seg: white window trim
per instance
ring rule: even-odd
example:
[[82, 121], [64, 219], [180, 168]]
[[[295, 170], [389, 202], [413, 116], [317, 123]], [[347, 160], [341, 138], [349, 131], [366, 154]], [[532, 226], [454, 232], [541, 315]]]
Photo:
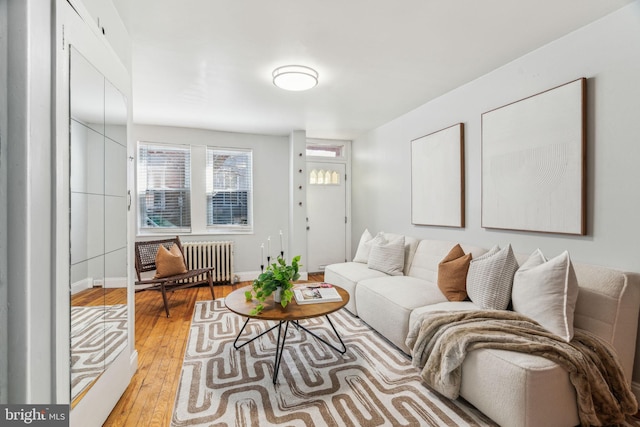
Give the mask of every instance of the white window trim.
[[205, 183], [206, 175], [206, 151], [207, 147], [203, 145], [191, 145], [192, 152], [191, 163], [191, 185], [192, 189], [191, 200], [191, 214], [192, 234], [209, 234], [206, 225], [206, 187]]

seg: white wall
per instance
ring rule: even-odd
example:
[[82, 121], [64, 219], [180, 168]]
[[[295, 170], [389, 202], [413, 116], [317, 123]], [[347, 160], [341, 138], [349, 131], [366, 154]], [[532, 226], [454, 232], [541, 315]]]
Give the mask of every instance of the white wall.
[[[356, 139], [353, 144], [353, 229], [352, 238], [354, 251], [362, 230], [396, 232], [421, 237], [465, 242], [487, 247], [511, 243], [517, 252], [528, 253], [539, 247], [546, 254], [553, 256], [568, 248], [574, 260], [608, 266], [631, 271], [640, 271], [640, 146], [640, 2], [635, 2], [620, 10], [446, 94]], [[481, 227], [481, 113], [576, 79], [581, 77], [588, 78], [588, 165], [587, 236], [568, 236], [538, 233], [489, 230]], [[459, 122], [465, 123], [466, 201], [466, 227], [462, 229], [410, 225], [410, 141]]]
[[[284, 137], [223, 132], [199, 129], [142, 125], [134, 125], [133, 141], [173, 143], [249, 149], [253, 149], [253, 175], [254, 183], [253, 206], [254, 234], [221, 234], [181, 236], [182, 241], [230, 240], [234, 242], [235, 250], [235, 273], [258, 273], [260, 269], [260, 246], [263, 242], [267, 247], [267, 238], [271, 236], [272, 257], [279, 251], [279, 231], [282, 230], [286, 243], [289, 234], [289, 137]], [[285, 257], [290, 257], [285, 247]], [[136, 208], [138, 203], [134, 201]]]

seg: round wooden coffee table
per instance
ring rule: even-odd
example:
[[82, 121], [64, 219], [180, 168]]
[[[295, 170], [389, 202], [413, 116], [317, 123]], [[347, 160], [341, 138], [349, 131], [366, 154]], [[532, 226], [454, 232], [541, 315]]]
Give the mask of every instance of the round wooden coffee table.
[[[298, 304], [294, 298], [284, 309], [279, 303], [275, 303], [272, 298], [267, 298], [263, 304], [264, 308], [261, 313], [254, 315], [250, 313], [255, 307], [257, 303], [255, 299], [251, 301], [246, 301], [245, 292], [252, 289], [251, 285], [233, 291], [225, 297], [225, 305], [230, 311], [247, 318], [234, 342], [234, 349], [239, 349], [272, 330], [278, 327], [277, 343], [274, 364], [273, 384], [276, 383], [287, 333], [290, 322], [294, 322], [294, 326], [303, 330], [341, 354], [346, 353], [346, 347], [328, 315], [344, 307], [348, 302], [350, 297], [347, 291], [340, 287], [333, 286], [342, 298], [342, 301], [305, 304]], [[343, 348], [337, 347], [298, 323], [301, 320], [319, 317], [324, 315]], [[277, 321], [277, 324], [254, 337], [238, 345], [238, 341], [250, 319]], [[297, 285], [307, 287], [316, 285], [312, 283]], [[284, 323], [284, 333], [281, 332]]]

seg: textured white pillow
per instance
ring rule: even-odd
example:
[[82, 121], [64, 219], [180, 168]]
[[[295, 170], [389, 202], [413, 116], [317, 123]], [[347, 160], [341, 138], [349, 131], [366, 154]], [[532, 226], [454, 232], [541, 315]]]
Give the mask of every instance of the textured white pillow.
[[353, 259], [353, 262], [367, 263], [374, 237], [366, 228], [361, 236], [357, 250], [355, 255]]
[[511, 293], [514, 275], [519, 266], [510, 244], [501, 250], [496, 244], [490, 251], [479, 257], [471, 260], [467, 277], [467, 293], [471, 301], [483, 309], [506, 310], [511, 299]]
[[514, 277], [512, 293], [513, 310], [533, 319], [546, 329], [562, 338], [568, 342], [573, 338], [573, 324], [575, 307], [578, 294], [578, 282], [567, 250], [548, 262], [538, 248], [518, 270]]
[[405, 250], [404, 249], [404, 235], [396, 239], [388, 241], [382, 237], [374, 239], [374, 244], [371, 248], [368, 259], [368, 267], [391, 275], [403, 275]]

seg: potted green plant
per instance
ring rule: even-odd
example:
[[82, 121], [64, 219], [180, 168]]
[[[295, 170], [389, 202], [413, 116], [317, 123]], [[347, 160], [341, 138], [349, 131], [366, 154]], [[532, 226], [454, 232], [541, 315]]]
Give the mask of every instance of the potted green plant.
[[299, 279], [299, 266], [300, 256], [298, 255], [291, 260], [291, 265], [287, 265], [286, 260], [278, 256], [276, 263], [269, 264], [266, 269], [252, 284], [252, 290], [246, 291], [245, 294], [247, 301], [251, 301], [255, 297], [259, 302], [251, 312], [252, 316], [258, 314], [264, 309], [264, 302], [266, 298], [273, 294], [275, 302], [279, 302], [284, 309], [292, 299], [294, 294], [292, 290], [293, 284], [292, 282]]

